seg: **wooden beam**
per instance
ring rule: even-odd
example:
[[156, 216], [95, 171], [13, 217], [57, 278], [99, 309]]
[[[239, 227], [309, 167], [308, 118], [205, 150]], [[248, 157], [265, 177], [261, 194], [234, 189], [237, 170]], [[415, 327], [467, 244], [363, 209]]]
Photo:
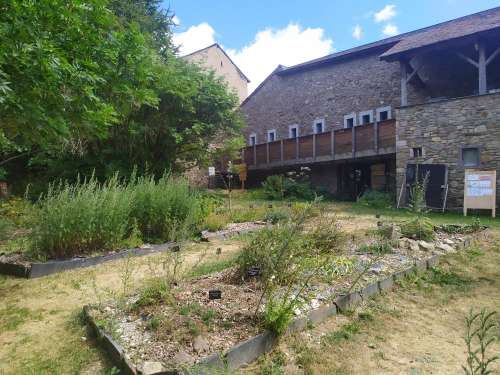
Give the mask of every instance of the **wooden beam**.
[[401, 79], [401, 106], [404, 106], [408, 105], [407, 90], [407, 62], [405, 61], [400, 61]]
[[486, 65], [490, 64], [493, 60], [500, 52], [500, 47], [498, 47], [488, 58], [486, 61]]
[[269, 164], [270, 160], [269, 150], [270, 148], [270, 144], [268, 141], [266, 144], [266, 161], [267, 163], [265, 164]]
[[352, 129], [352, 136], [351, 140], [352, 150], [352, 158], [355, 158], [356, 152], [356, 139], [355, 135], [356, 131], [356, 126], [354, 126], [350, 129]]
[[284, 160], [284, 141], [282, 138], [280, 141], [280, 161], [283, 162]]
[[335, 130], [332, 129], [331, 132], [331, 155], [332, 159], [335, 159]]
[[[421, 63], [418, 67], [414, 69], [412, 67], [412, 72], [408, 75], [407, 79], [407, 83], [409, 83], [411, 80], [418, 72], [423, 66], [425, 64]], [[411, 66], [408, 62], [407, 64], [407, 68], [410, 67], [411, 69]]]
[[256, 145], [254, 142], [253, 149], [253, 165], [256, 166], [257, 164], [257, 156]]
[[466, 56], [461, 53], [457, 52], [457, 56], [459, 57], [465, 61], [469, 63], [477, 68], [479, 68], [479, 63], [474, 60]]
[[379, 129], [378, 125], [379, 125], [376, 117], [375, 116], [374, 127], [374, 149], [376, 154], [378, 154], [378, 148], [379, 150], [378, 141], [378, 137]]
[[316, 160], [316, 133], [314, 133], [313, 136], [313, 160]]
[[480, 42], [478, 47], [479, 51], [478, 69], [479, 71], [479, 93], [480, 95], [488, 93], [487, 92], [487, 83], [486, 60], [486, 55], [485, 46], [483, 42]]
[[299, 138], [297, 137], [295, 138], [296, 142], [296, 158], [298, 161], [299, 157]]

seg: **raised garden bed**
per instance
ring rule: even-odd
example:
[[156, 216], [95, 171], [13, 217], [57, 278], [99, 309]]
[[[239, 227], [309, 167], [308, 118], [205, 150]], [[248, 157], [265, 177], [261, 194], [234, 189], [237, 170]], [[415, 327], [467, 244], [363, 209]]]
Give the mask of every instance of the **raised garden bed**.
[[44, 262], [34, 262], [19, 253], [15, 253], [0, 255], [0, 274], [8, 275], [27, 278], [34, 278], [46, 276], [55, 273], [61, 272], [72, 269], [89, 267], [110, 261], [131, 256], [135, 257], [142, 256], [174, 249], [178, 249], [178, 245], [173, 242], [156, 245], [143, 245], [142, 247], [112, 252], [103, 255], [84, 257], [77, 257], [69, 259], [57, 260], [51, 260]]
[[[254, 279], [244, 282], [235, 276], [234, 270], [230, 268], [224, 271], [186, 281], [176, 286], [173, 292], [174, 300], [145, 307], [134, 308], [139, 296], [131, 296], [128, 301], [102, 306], [87, 306], [84, 310], [90, 325], [111, 355], [116, 364], [131, 374], [207, 373], [206, 367], [228, 368], [234, 369], [254, 361], [262, 354], [272, 349], [276, 339], [275, 335], [265, 330], [259, 320], [253, 316], [261, 288], [258, 281]], [[413, 272], [422, 271], [437, 265], [440, 256], [462, 249], [470, 243], [470, 236], [455, 234], [438, 233], [435, 242], [416, 241], [403, 238], [392, 252], [378, 257], [352, 249], [348, 257], [355, 261], [353, 271], [340, 276], [332, 283], [315, 282], [308, 286], [308, 292], [314, 296], [305, 307], [294, 312], [296, 316], [289, 327], [289, 331], [303, 330], [309, 323], [318, 323], [337, 313], [348, 309], [393, 287], [394, 282]], [[371, 265], [367, 273], [362, 276], [353, 291], [349, 287], [357, 276], [356, 272], [367, 264]], [[212, 290], [220, 290], [223, 298], [211, 300], [208, 293]]]

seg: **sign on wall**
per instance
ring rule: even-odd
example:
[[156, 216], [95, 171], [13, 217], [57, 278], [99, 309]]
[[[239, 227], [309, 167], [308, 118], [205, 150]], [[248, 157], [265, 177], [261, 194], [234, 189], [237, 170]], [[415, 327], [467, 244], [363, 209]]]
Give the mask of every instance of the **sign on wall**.
[[492, 210], [492, 216], [495, 217], [496, 213], [496, 170], [466, 169], [465, 174], [464, 203], [464, 215], [467, 216], [467, 209], [488, 209]]

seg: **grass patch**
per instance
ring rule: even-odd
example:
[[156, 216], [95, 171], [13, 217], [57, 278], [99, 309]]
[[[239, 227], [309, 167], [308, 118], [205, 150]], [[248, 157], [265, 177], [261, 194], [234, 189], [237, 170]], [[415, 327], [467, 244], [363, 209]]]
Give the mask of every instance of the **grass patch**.
[[41, 312], [35, 312], [25, 307], [20, 307], [13, 305], [9, 305], [5, 308], [0, 310], [0, 331], [9, 331], [16, 330], [19, 326], [27, 321], [32, 320], [41, 320]]
[[236, 265], [237, 257], [232, 257], [228, 259], [223, 259], [219, 260], [206, 262], [199, 264], [192, 268], [188, 276], [191, 277], [198, 277], [207, 275], [213, 273], [220, 272], [235, 265]]
[[329, 346], [337, 344], [345, 340], [349, 340], [360, 331], [360, 327], [358, 322], [355, 320], [342, 326], [339, 330], [329, 333], [322, 337], [321, 343], [325, 346]]

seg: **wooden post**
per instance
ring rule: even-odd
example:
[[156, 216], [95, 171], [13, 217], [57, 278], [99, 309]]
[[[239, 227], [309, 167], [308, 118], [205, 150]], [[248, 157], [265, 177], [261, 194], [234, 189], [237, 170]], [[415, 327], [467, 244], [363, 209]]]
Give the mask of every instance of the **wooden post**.
[[331, 155], [332, 159], [335, 159], [335, 130], [332, 130], [331, 133]]
[[407, 68], [406, 61], [400, 61], [401, 79], [401, 106], [405, 106], [408, 105], [407, 90]]
[[266, 144], [266, 164], [269, 164], [270, 161], [269, 154], [270, 143], [268, 141]]
[[314, 132], [313, 137], [313, 160], [316, 160], [316, 135]]
[[356, 143], [355, 132], [356, 126], [354, 126], [350, 129], [352, 129], [352, 138], [351, 142], [352, 146], [352, 158], [355, 158], [356, 150]]
[[256, 166], [257, 166], [257, 156], [256, 145], [254, 142], [253, 149], [253, 165]]
[[295, 138], [296, 142], [296, 160], [300, 159], [299, 158], [299, 138], [297, 137]]
[[478, 62], [479, 82], [479, 94], [482, 95], [487, 93], [487, 78], [486, 59], [486, 55], [485, 46], [483, 42], [479, 42], [478, 46], [479, 56]]
[[377, 119], [375, 116], [374, 127], [374, 149], [376, 154], [378, 154], [379, 150], [379, 144], [378, 140], [379, 128]]
[[281, 139], [280, 144], [280, 159], [282, 163], [284, 160], [284, 143], [283, 139]]

